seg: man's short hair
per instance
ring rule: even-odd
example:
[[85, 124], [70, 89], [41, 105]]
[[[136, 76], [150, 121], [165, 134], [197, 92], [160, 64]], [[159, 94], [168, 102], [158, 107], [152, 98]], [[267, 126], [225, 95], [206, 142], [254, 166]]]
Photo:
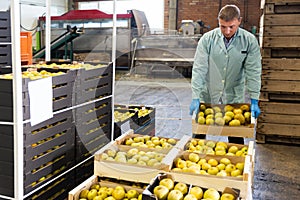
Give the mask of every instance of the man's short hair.
[[231, 21], [236, 18], [236, 19], [240, 19], [240, 9], [235, 5], [226, 5], [219, 11], [218, 18], [219, 19], [226, 21], [226, 22]]

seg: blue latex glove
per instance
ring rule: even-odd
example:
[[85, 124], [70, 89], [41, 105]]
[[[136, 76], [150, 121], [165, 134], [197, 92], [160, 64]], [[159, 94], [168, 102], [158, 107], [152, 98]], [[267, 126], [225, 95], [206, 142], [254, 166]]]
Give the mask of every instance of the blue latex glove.
[[199, 112], [200, 103], [200, 99], [193, 99], [190, 105], [190, 115], [194, 115], [193, 114], [194, 111], [196, 115], [196, 118]]
[[258, 100], [254, 99], [251, 99], [251, 112], [253, 117], [258, 118], [258, 116], [259, 116], [261, 112], [259, 107], [258, 104]]

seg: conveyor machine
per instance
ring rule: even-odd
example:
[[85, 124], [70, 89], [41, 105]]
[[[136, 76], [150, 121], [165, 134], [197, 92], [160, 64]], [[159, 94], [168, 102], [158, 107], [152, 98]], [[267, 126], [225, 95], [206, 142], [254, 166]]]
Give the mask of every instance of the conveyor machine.
[[[59, 37], [64, 34], [67, 26], [75, 27], [75, 26], [83, 31], [82, 35], [73, 40], [73, 46], [74, 60], [78, 61], [101, 62], [111, 62], [112, 41], [113, 21], [113, 14], [108, 14], [96, 9], [91, 10], [72, 10], [60, 16], [51, 16], [51, 38], [52, 40]], [[133, 12], [137, 14], [144, 12], [136, 12], [132, 10], [125, 14], [117, 14], [117, 20], [116, 24], [117, 28], [117, 45], [116, 50], [117, 66], [130, 67], [131, 51], [131, 41], [135, 34], [138, 34], [139, 29], [137, 26], [140, 24], [135, 20]], [[40, 31], [40, 39], [41, 47], [45, 46], [45, 17], [39, 17]], [[59, 58], [63, 58], [65, 54], [65, 49], [62, 47], [52, 54]]]

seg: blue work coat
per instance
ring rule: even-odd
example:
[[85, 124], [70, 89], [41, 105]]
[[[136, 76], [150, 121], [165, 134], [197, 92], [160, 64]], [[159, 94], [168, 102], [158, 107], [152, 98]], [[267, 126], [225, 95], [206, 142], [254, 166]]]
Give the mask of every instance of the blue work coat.
[[239, 27], [235, 36], [226, 50], [224, 41], [224, 37], [219, 28], [213, 30], [204, 34], [200, 39], [196, 50], [192, 72], [192, 78], [191, 82], [192, 88], [192, 99], [200, 99], [202, 102], [215, 104], [219, 103], [221, 98], [223, 104], [234, 103], [241, 103], [245, 102], [245, 88], [251, 99], [259, 99], [261, 84], [261, 57], [260, 48], [257, 40], [253, 34]]

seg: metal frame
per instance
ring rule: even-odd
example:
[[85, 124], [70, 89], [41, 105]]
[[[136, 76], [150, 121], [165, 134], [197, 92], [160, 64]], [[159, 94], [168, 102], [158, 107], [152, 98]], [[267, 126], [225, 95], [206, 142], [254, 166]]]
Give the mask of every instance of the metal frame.
[[[12, 198], [5, 196], [0, 194], [0, 198], [9, 199], [24, 199], [24, 190], [23, 167], [23, 119], [22, 106], [22, 87], [21, 64], [20, 39], [20, 0], [14, 0], [10, 2], [11, 26], [11, 33], [12, 39], [11, 43], [12, 47], [12, 59], [13, 81], [13, 112], [14, 116], [12, 125], [14, 126], [14, 197]], [[113, 17], [113, 39], [112, 54], [113, 70], [112, 105], [114, 101], [114, 88], [115, 70], [116, 48], [116, 20], [117, 18], [115, 13], [117, 0], [114, 0], [113, 8], [114, 12]], [[46, 15], [46, 19], [49, 19], [46, 23], [47, 34], [46, 45], [46, 61], [49, 61], [51, 57], [50, 44], [50, 34], [51, 30], [50, 23], [50, 14], [51, 0], [45, 0], [47, 10]], [[114, 131], [113, 128], [114, 128], [113, 124], [114, 119], [112, 119], [112, 136]], [[113, 105], [112, 107], [112, 113], [114, 110]]]

